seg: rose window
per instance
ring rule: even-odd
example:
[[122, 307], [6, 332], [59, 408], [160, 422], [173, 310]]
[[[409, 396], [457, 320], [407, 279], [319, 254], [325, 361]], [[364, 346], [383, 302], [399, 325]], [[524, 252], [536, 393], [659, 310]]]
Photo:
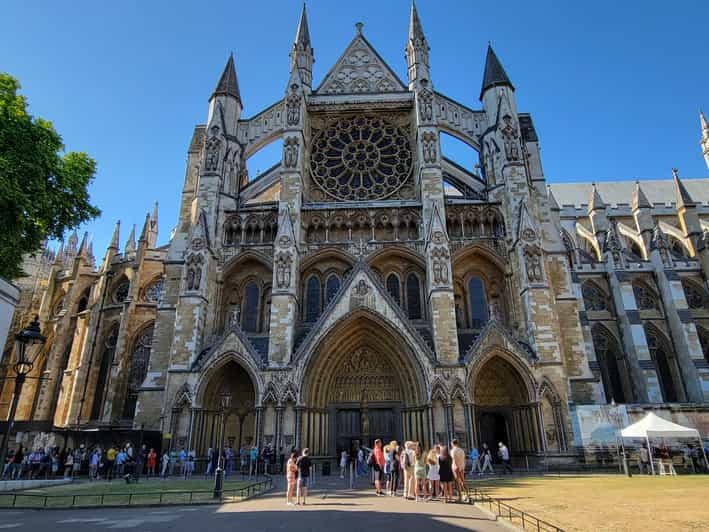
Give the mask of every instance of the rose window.
[[338, 200], [347, 201], [382, 199], [390, 196], [400, 189], [409, 179], [412, 169], [412, 152], [407, 128], [396, 125], [382, 117], [357, 116], [335, 120], [314, 134], [310, 164], [312, 178], [326, 194]]

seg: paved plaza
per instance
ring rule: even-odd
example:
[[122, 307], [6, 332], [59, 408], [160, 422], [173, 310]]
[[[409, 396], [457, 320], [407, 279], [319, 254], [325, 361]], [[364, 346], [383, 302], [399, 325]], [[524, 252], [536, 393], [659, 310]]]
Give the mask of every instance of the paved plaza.
[[237, 527], [253, 531], [327, 531], [350, 532], [378, 529], [392, 532], [418, 530], [430, 532], [463, 530], [498, 531], [509, 529], [475, 506], [466, 504], [444, 504], [440, 502], [417, 503], [397, 497], [377, 497], [362, 484], [350, 491], [337, 478], [323, 480], [318, 479], [318, 483], [312, 490], [306, 506], [294, 507], [285, 505], [285, 496], [280, 482], [271, 493], [245, 502], [225, 504], [221, 506], [159, 507], [112, 509], [0, 511], [0, 529], [70, 531], [95, 531], [121, 529], [133, 529], [147, 532], [169, 530], [207, 530], [212, 531], [233, 530]]

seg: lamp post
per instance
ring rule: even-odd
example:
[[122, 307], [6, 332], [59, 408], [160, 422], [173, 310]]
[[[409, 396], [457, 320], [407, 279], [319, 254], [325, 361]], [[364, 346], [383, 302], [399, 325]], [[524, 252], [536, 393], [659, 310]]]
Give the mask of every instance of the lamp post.
[[620, 437], [621, 450], [622, 456], [622, 464], [624, 472], [627, 477], [632, 477], [632, 474], [628, 466], [626, 452], [624, 445], [624, 440], [622, 434], [622, 427], [620, 421], [620, 416], [618, 410], [618, 406], [612, 397], [611, 405], [614, 409], [614, 413], [613, 418]]
[[218, 450], [217, 468], [215, 472], [215, 483], [213, 495], [213, 498], [217, 499], [221, 498], [223, 490], [224, 474], [222, 456], [224, 445], [224, 436], [226, 425], [226, 411], [229, 407], [231, 402], [231, 393], [227, 391], [223, 391], [220, 396], [221, 412], [221, 432]]
[[22, 388], [28, 374], [32, 371], [35, 359], [39, 352], [38, 347], [45, 343], [46, 337], [41, 334], [38, 316], [35, 316], [27, 327], [15, 335], [15, 360], [13, 365], [13, 369], [16, 374], [14, 392], [11, 405], [7, 419], [7, 423], [0, 455], [0, 464], [4, 464], [7, 453], [8, 443], [11, 430], [14, 423], [14, 419]]

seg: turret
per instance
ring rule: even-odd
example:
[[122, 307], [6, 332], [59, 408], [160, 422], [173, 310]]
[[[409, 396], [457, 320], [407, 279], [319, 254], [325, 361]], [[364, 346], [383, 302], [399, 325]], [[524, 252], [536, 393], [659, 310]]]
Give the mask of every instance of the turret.
[[412, 0], [411, 6], [408, 39], [406, 49], [406, 55], [408, 70], [409, 89], [413, 90], [415, 85], [418, 83], [425, 85], [430, 83], [429, 60], [429, 47], [423, 31], [421, 23], [416, 9], [415, 2]]
[[232, 135], [236, 135], [238, 122], [243, 107], [237, 78], [233, 54], [231, 54], [209, 100], [209, 111], [208, 122], [210, 128], [214, 125], [227, 128], [225, 134]]
[[312, 87], [312, 72], [314, 60], [314, 52], [311, 44], [307, 20], [305, 4], [303, 4], [290, 56], [290, 72], [297, 68], [300, 77], [304, 85], [308, 87]]
[[483, 104], [484, 109], [488, 112], [490, 122], [497, 122], [497, 113], [501, 105], [507, 105], [511, 108], [507, 111], [516, 115], [516, 107], [514, 99], [514, 87], [501, 63], [490, 44], [488, 44], [483, 80], [481, 88], [480, 99]]
[[701, 129], [701, 139], [700, 144], [702, 148], [702, 152], [707, 166], [709, 169], [709, 125], [702, 111], [701, 110], [699, 114]]

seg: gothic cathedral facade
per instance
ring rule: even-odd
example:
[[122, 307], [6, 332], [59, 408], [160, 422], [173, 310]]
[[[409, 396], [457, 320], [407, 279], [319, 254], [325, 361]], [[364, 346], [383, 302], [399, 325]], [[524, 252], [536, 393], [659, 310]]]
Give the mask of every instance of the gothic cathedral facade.
[[[235, 64], [231, 56], [211, 96], [206, 125], [196, 126], [190, 144], [177, 224], [167, 245], [157, 246], [157, 208], [149, 215], [136, 243], [134, 227], [121, 253], [118, 227], [102, 261], [96, 268], [89, 242], [73, 235], [60, 250], [28, 259], [14, 330], [37, 313], [48, 339], [34, 371], [39, 378], [25, 384], [15, 427], [28, 438], [109, 438], [151, 435], [163, 445], [193, 449], [202, 457], [219, 436], [222, 393], [232, 394], [224, 435], [231, 445], [308, 446], [317, 457], [334, 457], [340, 449], [379, 438], [419, 440], [425, 447], [457, 436], [466, 447], [505, 440], [515, 455], [579, 458], [579, 437], [574, 411], [582, 405], [623, 404], [633, 418], [652, 408], [709, 430], [709, 180], [681, 180], [677, 172], [666, 181], [547, 185], [542, 169], [538, 138], [530, 114], [517, 110], [514, 86], [491, 47], [487, 51], [478, 110], [445, 96], [429, 66], [429, 45], [413, 5], [406, 48], [407, 82], [401, 82], [366, 38], [360, 23], [342, 56], [318, 84], [313, 79], [314, 56], [304, 7], [290, 55], [290, 74], [281, 100], [249, 118], [244, 117]], [[248, 176], [245, 160], [273, 141], [282, 141], [282, 161], [253, 179]], [[479, 153], [480, 164], [467, 169], [442, 154], [440, 134], [451, 135]], [[709, 128], [702, 117], [703, 149], [709, 165]], [[13, 386], [6, 380], [0, 400], [6, 412]]]

